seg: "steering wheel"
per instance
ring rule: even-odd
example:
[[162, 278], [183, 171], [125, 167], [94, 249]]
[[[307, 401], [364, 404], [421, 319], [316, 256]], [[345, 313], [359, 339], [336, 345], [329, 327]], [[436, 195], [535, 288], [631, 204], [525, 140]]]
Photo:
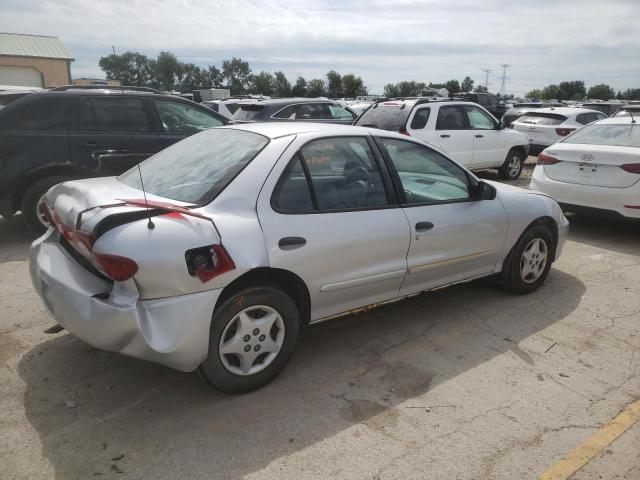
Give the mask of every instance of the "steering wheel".
[[370, 182], [370, 175], [366, 168], [362, 166], [357, 166], [351, 169], [346, 173], [346, 180], [347, 184], [360, 181], [364, 182], [367, 186]]

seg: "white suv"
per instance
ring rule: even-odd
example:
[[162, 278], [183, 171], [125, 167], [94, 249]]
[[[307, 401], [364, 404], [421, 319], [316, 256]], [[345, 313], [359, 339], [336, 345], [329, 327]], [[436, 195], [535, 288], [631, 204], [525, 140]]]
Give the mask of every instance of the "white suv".
[[518, 178], [529, 151], [529, 140], [524, 134], [508, 129], [485, 109], [474, 102], [436, 100], [417, 97], [386, 100], [375, 103], [362, 113], [354, 124], [399, 132], [423, 140], [445, 152], [459, 163], [472, 170], [497, 168], [501, 178], [512, 180]]

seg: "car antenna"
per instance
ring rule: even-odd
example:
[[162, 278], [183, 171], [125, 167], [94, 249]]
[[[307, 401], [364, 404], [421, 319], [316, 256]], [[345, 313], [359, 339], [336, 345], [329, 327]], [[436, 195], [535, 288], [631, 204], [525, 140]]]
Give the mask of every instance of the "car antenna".
[[631, 117], [631, 123], [634, 124], [636, 123], [635, 119], [632, 112], [632, 109], [630, 109], [628, 110]]
[[[147, 226], [149, 230], [153, 230], [155, 228], [155, 224], [152, 221], [146, 195], [145, 187], [144, 186], [142, 172], [141, 174], [140, 162], [138, 162], [137, 167], [141, 184], [141, 188], [142, 188], [145, 205], [148, 221]], [[124, 87], [122, 83], [122, 76], [118, 75], [120, 82], [121, 92], [124, 97]], [[116, 56], [115, 46], [113, 44], [112, 47], [113, 55]], [[128, 109], [126, 109], [126, 101], [125, 104], [125, 112], [128, 117]]]

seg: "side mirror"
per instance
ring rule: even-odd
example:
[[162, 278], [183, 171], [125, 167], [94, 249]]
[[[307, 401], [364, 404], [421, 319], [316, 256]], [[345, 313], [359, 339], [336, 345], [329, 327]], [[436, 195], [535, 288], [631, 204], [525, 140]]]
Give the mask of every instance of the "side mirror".
[[475, 189], [475, 193], [474, 197], [478, 200], [491, 200], [495, 198], [496, 194], [496, 189], [491, 185], [483, 181], [479, 181], [476, 185]]
[[505, 122], [503, 121], [501, 119], [496, 127], [497, 130], [502, 130], [506, 128]]

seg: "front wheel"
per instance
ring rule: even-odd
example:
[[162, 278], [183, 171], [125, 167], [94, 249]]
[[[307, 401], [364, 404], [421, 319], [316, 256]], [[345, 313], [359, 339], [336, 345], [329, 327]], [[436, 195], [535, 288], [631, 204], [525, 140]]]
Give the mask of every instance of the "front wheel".
[[514, 180], [518, 179], [522, 171], [525, 159], [523, 154], [520, 150], [513, 149], [509, 151], [509, 152], [503, 164], [498, 171], [500, 178], [506, 180]]
[[210, 330], [208, 357], [200, 367], [200, 371], [213, 386], [227, 393], [245, 393], [259, 388], [270, 382], [283, 370], [292, 354], [297, 343], [300, 324], [298, 311], [292, 299], [279, 289], [271, 287], [253, 287], [241, 291], [228, 298], [214, 313]]
[[513, 251], [508, 269], [507, 286], [512, 292], [519, 294], [528, 294], [538, 289], [547, 277], [555, 254], [555, 247], [552, 234], [546, 226], [540, 225], [531, 228], [523, 234]]

